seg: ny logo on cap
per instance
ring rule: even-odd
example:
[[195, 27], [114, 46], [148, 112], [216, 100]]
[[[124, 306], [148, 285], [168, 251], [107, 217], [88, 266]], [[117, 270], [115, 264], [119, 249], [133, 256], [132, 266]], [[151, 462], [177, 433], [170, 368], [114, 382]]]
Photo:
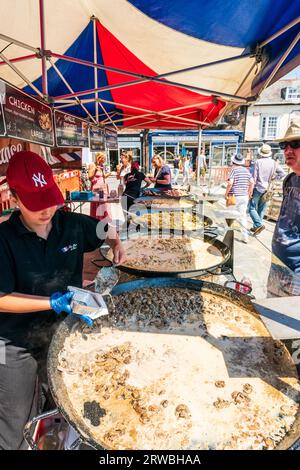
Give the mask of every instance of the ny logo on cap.
[[38, 187], [40, 184], [40, 187], [44, 187], [42, 186], [47, 185], [47, 182], [46, 182], [43, 174], [39, 173], [37, 174], [39, 175], [33, 174], [32, 179], [34, 182], [36, 187]]

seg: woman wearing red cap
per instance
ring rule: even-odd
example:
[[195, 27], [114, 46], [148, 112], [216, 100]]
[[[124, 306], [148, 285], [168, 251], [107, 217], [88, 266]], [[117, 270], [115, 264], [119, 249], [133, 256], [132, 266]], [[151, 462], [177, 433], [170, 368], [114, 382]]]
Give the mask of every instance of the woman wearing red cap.
[[56, 317], [55, 313], [65, 312], [70, 313], [70, 293], [65, 293], [68, 285], [81, 287], [84, 252], [93, 251], [105, 241], [114, 250], [114, 263], [121, 263], [124, 258], [124, 251], [115, 230], [102, 221], [84, 215], [65, 212], [57, 209], [65, 202], [54, 180], [51, 169], [42, 158], [31, 152], [19, 152], [14, 155], [10, 161], [7, 173], [7, 180], [19, 210], [14, 212], [9, 220], [0, 224], [0, 249], [1, 259], [0, 294], [0, 449], [17, 449], [24, 448], [23, 431], [25, 425], [39, 410], [36, 389], [38, 368], [45, 357], [52, 333]]

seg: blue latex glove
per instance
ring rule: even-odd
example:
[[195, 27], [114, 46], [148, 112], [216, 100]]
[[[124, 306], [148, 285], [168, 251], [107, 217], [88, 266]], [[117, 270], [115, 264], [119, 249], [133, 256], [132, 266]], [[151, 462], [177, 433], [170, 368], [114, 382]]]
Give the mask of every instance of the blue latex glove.
[[76, 314], [75, 313], [76, 317], [78, 317], [86, 323], [89, 327], [93, 327], [93, 321], [90, 317], [85, 315], [80, 315]]
[[60, 292], [56, 292], [50, 296], [50, 304], [52, 309], [58, 314], [65, 312], [69, 314], [73, 313], [72, 312], [72, 309], [70, 303], [73, 297], [74, 293], [72, 292], [68, 292], [64, 294]]
[[[64, 294], [60, 292], [55, 292], [57, 293], [52, 294], [50, 298], [50, 304], [52, 309], [58, 314], [65, 312], [69, 314], [72, 314], [72, 309], [70, 303], [74, 295], [74, 292], [68, 292]], [[76, 313], [76, 316], [85, 322], [88, 326], [92, 327], [93, 325], [93, 320], [89, 317], [85, 315], [77, 315]]]

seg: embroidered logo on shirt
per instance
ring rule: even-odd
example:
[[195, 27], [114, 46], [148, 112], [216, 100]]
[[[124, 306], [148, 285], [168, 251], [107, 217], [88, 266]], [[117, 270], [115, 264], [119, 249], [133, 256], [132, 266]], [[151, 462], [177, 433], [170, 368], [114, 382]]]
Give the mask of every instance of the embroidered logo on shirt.
[[61, 247], [61, 252], [64, 253], [71, 251], [73, 251], [77, 249], [78, 244], [73, 244], [66, 246], [62, 248]]
[[40, 184], [40, 187], [44, 187], [42, 186], [47, 185], [47, 182], [46, 182], [43, 174], [39, 173], [37, 174], [39, 175], [33, 174], [32, 179], [34, 181], [35, 185], [35, 187], [38, 187]]

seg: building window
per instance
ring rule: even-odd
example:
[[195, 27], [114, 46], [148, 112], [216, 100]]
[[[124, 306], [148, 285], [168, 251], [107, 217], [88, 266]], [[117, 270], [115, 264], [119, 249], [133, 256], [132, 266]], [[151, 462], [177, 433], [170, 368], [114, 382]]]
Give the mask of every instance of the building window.
[[276, 138], [277, 136], [278, 121], [278, 117], [274, 116], [267, 116], [262, 118], [261, 131], [261, 139], [266, 140], [271, 140]]
[[287, 87], [286, 92], [286, 100], [300, 100], [300, 88]]

